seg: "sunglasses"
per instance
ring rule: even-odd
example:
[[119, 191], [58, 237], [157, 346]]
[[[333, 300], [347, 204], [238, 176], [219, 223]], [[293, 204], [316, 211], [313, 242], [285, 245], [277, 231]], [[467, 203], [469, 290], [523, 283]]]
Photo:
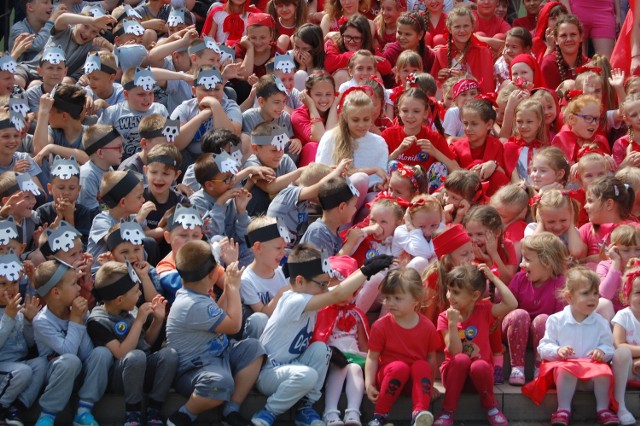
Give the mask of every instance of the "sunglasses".
[[234, 180], [235, 176], [234, 175], [230, 175], [224, 179], [220, 180], [221, 179], [211, 179], [208, 181], [213, 182], [219, 182], [224, 183], [228, 185], [232, 184], [232, 183]]

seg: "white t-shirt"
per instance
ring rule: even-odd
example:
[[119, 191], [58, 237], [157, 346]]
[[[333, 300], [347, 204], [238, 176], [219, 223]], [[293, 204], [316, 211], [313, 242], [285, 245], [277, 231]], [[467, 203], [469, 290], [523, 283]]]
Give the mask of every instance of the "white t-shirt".
[[305, 311], [306, 306], [313, 295], [286, 290], [280, 299], [275, 310], [269, 319], [260, 340], [267, 353], [267, 365], [273, 367], [290, 363], [298, 359], [310, 344], [317, 317], [317, 311]]
[[626, 331], [626, 340], [628, 344], [635, 345], [640, 345], [640, 321], [637, 320], [630, 308], [631, 307], [627, 307], [617, 312], [611, 321], [612, 323], [616, 323], [623, 327]]
[[272, 300], [275, 295], [280, 289], [288, 284], [281, 267], [276, 268], [273, 278], [266, 279], [257, 275], [250, 266], [242, 273], [240, 293], [243, 305], [253, 305], [259, 303], [266, 305]]

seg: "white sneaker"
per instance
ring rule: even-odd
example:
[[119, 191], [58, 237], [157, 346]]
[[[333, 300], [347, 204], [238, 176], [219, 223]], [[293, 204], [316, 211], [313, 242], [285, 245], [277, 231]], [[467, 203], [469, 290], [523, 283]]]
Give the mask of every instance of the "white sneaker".
[[323, 420], [326, 424], [328, 426], [344, 426], [345, 423], [339, 418], [340, 412], [336, 410], [332, 410], [330, 411], [326, 411], [323, 416]]
[[362, 426], [361, 419], [360, 421], [361, 414], [359, 410], [355, 409], [346, 409], [345, 411], [345, 415], [343, 419], [344, 423], [345, 426]]
[[636, 420], [632, 414], [628, 411], [625, 408], [624, 412], [623, 410], [619, 410], [617, 414], [621, 425], [634, 425], [636, 424]]
[[416, 426], [430, 426], [434, 423], [434, 418], [431, 412], [425, 410], [418, 413], [415, 418], [414, 421], [413, 425]]

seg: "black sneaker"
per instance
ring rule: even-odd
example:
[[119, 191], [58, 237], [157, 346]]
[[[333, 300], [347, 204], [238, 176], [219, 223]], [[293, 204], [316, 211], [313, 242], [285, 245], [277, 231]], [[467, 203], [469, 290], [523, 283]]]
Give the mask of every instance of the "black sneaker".
[[161, 414], [159, 410], [152, 408], [148, 408], [146, 414], [146, 426], [164, 426], [164, 422]]
[[227, 426], [251, 426], [254, 424], [249, 420], [245, 419], [239, 412], [233, 411], [228, 415], [222, 417], [222, 425]]
[[189, 426], [193, 423], [188, 415], [184, 413], [180, 412], [175, 412], [175, 413], [171, 415], [168, 419], [166, 423], [166, 426]]
[[4, 410], [5, 424], [15, 426], [24, 426], [22, 418], [22, 414], [21, 410], [13, 405], [10, 406], [10, 407]]

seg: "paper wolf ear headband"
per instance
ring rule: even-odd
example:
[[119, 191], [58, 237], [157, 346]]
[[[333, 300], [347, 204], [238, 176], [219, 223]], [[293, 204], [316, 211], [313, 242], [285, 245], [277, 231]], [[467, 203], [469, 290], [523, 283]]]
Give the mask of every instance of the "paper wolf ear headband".
[[223, 151], [219, 154], [215, 155], [215, 161], [217, 166], [220, 173], [230, 173], [234, 175], [238, 173], [240, 165], [232, 156], [225, 151]]
[[52, 164], [51, 169], [51, 175], [59, 178], [63, 180], [67, 180], [74, 176], [80, 176], [80, 168], [73, 155], [68, 159], [63, 158], [57, 155], [56, 155]]
[[20, 278], [20, 274], [23, 270], [23, 266], [19, 258], [15, 255], [14, 251], [10, 249], [8, 253], [0, 256], [0, 276], [4, 277], [10, 281], [16, 281]]
[[142, 36], [145, 30], [139, 22], [133, 19], [124, 19], [121, 26], [118, 30], [113, 33], [114, 36], [122, 36], [123, 34], [127, 34], [137, 36]]
[[268, 225], [254, 230], [246, 235], [247, 246], [250, 247], [257, 242], [264, 242], [273, 240], [277, 238], [283, 238], [287, 244], [291, 242], [291, 237], [289, 231], [280, 218], [278, 218], [276, 223], [273, 223]]
[[8, 220], [0, 220], [0, 245], [8, 245], [11, 240], [18, 240], [22, 241], [22, 228], [15, 223], [13, 217], [9, 216]]
[[108, 208], [112, 208], [118, 205], [121, 199], [128, 195], [134, 187], [141, 183], [140, 179], [133, 171], [129, 170], [121, 180], [117, 183], [105, 194], [101, 197], [101, 201], [106, 204]]
[[145, 236], [143, 229], [135, 220], [131, 221], [120, 221], [120, 228], [113, 231], [106, 238], [107, 248], [111, 251], [124, 242], [129, 242], [135, 245], [142, 246]]
[[30, 110], [27, 100], [24, 93], [20, 94], [14, 93], [10, 95], [9, 102], [9, 108], [11, 112], [19, 113], [22, 118], [27, 118], [27, 115]]
[[215, 88], [217, 84], [222, 84], [222, 77], [219, 71], [215, 69], [206, 69], [204, 70], [200, 70], [198, 73], [194, 83], [195, 86], [202, 86], [206, 88], [204, 89], [210, 90]]
[[281, 55], [276, 52], [275, 56], [274, 65], [274, 70], [278, 70], [285, 73], [291, 73], [296, 70], [296, 66], [294, 60], [292, 56], [289, 52]]
[[127, 83], [122, 87], [126, 90], [130, 90], [136, 87], [140, 87], [147, 91], [153, 90], [156, 83], [150, 68], [141, 68], [137, 67], [135, 72], [133, 80]]
[[203, 36], [204, 43], [199, 43], [192, 46], [188, 48], [188, 54], [190, 55], [195, 54], [203, 50], [208, 49], [213, 51], [218, 54], [222, 55], [222, 51], [219, 45], [215, 41], [212, 37], [208, 36]]
[[346, 186], [342, 186], [337, 193], [333, 193], [325, 197], [319, 198], [320, 203], [321, 207], [325, 210], [329, 210], [334, 208], [338, 206], [343, 202], [347, 202], [353, 198], [359, 196], [359, 192], [353, 185], [348, 177], [344, 177], [347, 184]]
[[303, 262], [289, 262], [284, 266], [283, 271], [287, 277], [294, 278], [299, 275], [306, 279], [310, 279], [314, 277], [325, 273], [331, 277], [337, 277], [337, 273], [333, 269], [329, 261], [329, 256], [325, 249], [321, 251], [321, 256], [322, 257]]
[[40, 191], [36, 183], [28, 173], [15, 173], [16, 184], [6, 189], [2, 195], [2, 197], [8, 197], [14, 194], [19, 191], [29, 192], [35, 196], [40, 195]]
[[17, 63], [13, 58], [13, 57], [8, 54], [4, 54], [0, 59], [0, 71], [7, 71], [13, 74], [15, 74], [17, 70]]
[[13, 128], [18, 132], [22, 132], [25, 127], [25, 123], [23, 118], [21, 114], [11, 110], [9, 113], [9, 118], [4, 119], [0, 121], [0, 130], [4, 129]]
[[167, 141], [170, 143], [176, 142], [175, 141], [180, 132], [180, 122], [177, 118], [176, 120], [167, 119], [165, 123], [163, 128], [159, 129], [152, 130], [140, 132], [140, 138], [151, 139], [162, 136], [166, 137]]
[[55, 46], [51, 45], [44, 48], [43, 54], [40, 61], [41, 65], [44, 62], [48, 62], [52, 64], [59, 64], [62, 62], [66, 62], [65, 53], [60, 45]]
[[65, 221], [61, 221], [60, 225], [54, 229], [47, 229], [46, 232], [47, 242], [52, 255], [61, 250], [67, 252], [75, 247], [75, 240], [79, 237], [81, 237], [81, 233], [74, 227]]
[[204, 224], [201, 217], [197, 210], [192, 207], [185, 207], [178, 203], [174, 212], [174, 213], [168, 221], [167, 230], [171, 231], [180, 225], [184, 229], [192, 230], [198, 226], [200, 227]]
[[251, 136], [251, 143], [257, 145], [263, 146], [270, 145], [274, 146], [277, 150], [283, 151], [290, 140], [290, 138], [288, 137], [286, 128], [282, 127], [277, 127], [272, 130], [271, 135], [261, 136]]
[[111, 75], [116, 74], [116, 70], [102, 63], [99, 53], [89, 53], [85, 62], [83, 70], [85, 74], [90, 74], [95, 71], [102, 71], [106, 73]]
[[125, 294], [140, 283], [140, 279], [135, 270], [129, 261], [126, 261], [127, 270], [127, 274], [124, 275], [119, 279], [107, 286], [99, 288], [94, 288], [92, 292], [98, 301], [107, 301], [116, 299], [116, 298]]

